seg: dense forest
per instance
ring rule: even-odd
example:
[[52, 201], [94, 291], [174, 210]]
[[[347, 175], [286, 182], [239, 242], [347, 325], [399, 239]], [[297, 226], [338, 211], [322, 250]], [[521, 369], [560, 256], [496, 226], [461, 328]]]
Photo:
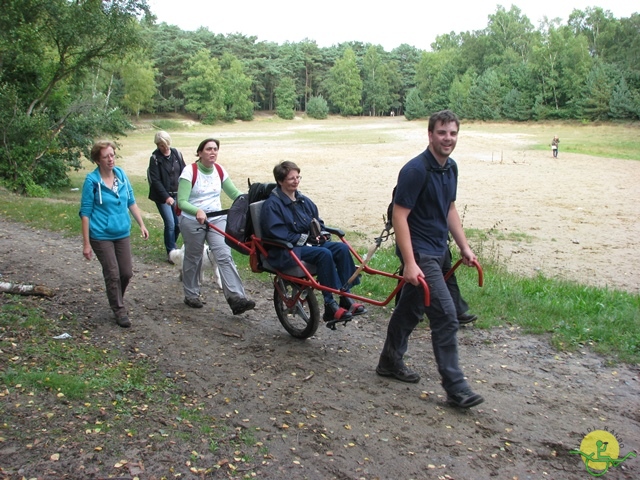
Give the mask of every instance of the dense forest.
[[378, 45], [348, 42], [321, 49], [312, 39], [281, 45], [241, 34], [221, 35], [204, 28], [191, 32], [156, 21], [145, 0], [2, 0], [3, 14], [0, 20], [0, 178], [8, 188], [34, 195], [45, 195], [48, 189], [66, 185], [68, 169], [76, 168], [96, 135], [120, 136], [130, 127], [128, 118], [144, 113], [181, 112], [191, 114], [206, 123], [251, 119], [255, 111], [268, 110], [287, 120], [299, 112], [320, 119], [330, 114], [379, 116], [397, 114], [413, 120], [448, 107], [466, 119], [522, 121], [556, 119], [575, 119], [583, 121], [640, 119], [640, 14], [618, 19], [600, 6], [573, 11], [565, 25], [560, 19], [547, 19], [536, 28], [517, 6], [497, 7], [483, 30], [440, 35], [426, 52], [405, 44], [388, 52]]

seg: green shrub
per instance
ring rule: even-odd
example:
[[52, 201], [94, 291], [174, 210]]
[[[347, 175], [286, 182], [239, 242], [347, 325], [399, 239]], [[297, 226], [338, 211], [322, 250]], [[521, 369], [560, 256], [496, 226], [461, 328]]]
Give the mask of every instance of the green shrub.
[[290, 120], [294, 118], [295, 114], [294, 110], [290, 108], [284, 107], [280, 107], [280, 106], [276, 108], [276, 112], [277, 116], [281, 118], [286, 120]]
[[160, 130], [171, 131], [180, 130], [186, 128], [186, 125], [182, 122], [170, 119], [157, 119], [152, 122], [152, 126]]
[[327, 101], [321, 96], [311, 97], [308, 102], [306, 112], [309, 117], [316, 119], [326, 119], [329, 113], [329, 109]]

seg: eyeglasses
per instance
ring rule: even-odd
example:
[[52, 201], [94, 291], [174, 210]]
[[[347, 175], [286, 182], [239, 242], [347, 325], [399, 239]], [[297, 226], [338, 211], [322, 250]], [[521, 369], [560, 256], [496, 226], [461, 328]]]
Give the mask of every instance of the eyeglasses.
[[299, 176], [291, 177], [287, 178], [286, 180], [290, 182], [294, 182], [296, 181], [300, 182], [302, 180], [302, 176], [298, 175]]

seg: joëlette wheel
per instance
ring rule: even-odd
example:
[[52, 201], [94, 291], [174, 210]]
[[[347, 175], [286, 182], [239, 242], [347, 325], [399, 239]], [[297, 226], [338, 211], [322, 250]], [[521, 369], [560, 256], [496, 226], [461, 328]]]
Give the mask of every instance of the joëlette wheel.
[[291, 282], [276, 277], [274, 281], [274, 305], [279, 321], [288, 333], [295, 338], [305, 339], [310, 337], [316, 332], [320, 322], [320, 314], [317, 299], [312, 288], [305, 287], [301, 287]]

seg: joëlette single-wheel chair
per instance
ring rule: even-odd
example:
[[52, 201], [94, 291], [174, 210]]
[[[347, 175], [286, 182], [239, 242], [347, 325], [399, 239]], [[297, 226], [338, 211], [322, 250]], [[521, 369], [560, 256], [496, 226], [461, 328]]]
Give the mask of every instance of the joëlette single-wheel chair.
[[[338, 290], [321, 285], [315, 277], [316, 270], [314, 266], [300, 260], [295, 254], [291, 243], [276, 239], [263, 238], [260, 226], [260, 216], [264, 200], [249, 204], [251, 225], [253, 232], [246, 243], [239, 241], [209, 222], [205, 225], [226, 237], [227, 241], [235, 245], [240, 250], [249, 255], [251, 270], [255, 273], [268, 273], [272, 274], [274, 289], [273, 300], [276, 313], [281, 324], [290, 335], [296, 338], [305, 339], [315, 334], [321, 322], [322, 317], [314, 290], [325, 291], [345, 296], [359, 302], [363, 302], [377, 306], [385, 306], [395, 299], [405, 282], [402, 276], [395, 273], [390, 273], [371, 268], [368, 264], [375, 251], [390, 234], [390, 226], [388, 222], [382, 235], [376, 239], [376, 245], [367, 252], [366, 259], [362, 258], [346, 239], [342, 230], [325, 226], [325, 230], [334, 235], [347, 245], [358, 266], [357, 270], [342, 289]], [[383, 300], [378, 300], [344, 291], [362, 272], [369, 275], [380, 275], [396, 280], [396, 288]], [[267, 246], [287, 249], [296, 265], [288, 270], [279, 270], [272, 267], [267, 260]], [[424, 280], [420, 280], [425, 293], [424, 298], [425, 307], [430, 304], [430, 295], [428, 286]], [[348, 322], [343, 320], [334, 320], [324, 323], [328, 327], [335, 330], [336, 324]], [[475, 264], [479, 274], [479, 285], [482, 286], [483, 279], [481, 265]], [[458, 261], [447, 274], [451, 275], [462, 261]]]

